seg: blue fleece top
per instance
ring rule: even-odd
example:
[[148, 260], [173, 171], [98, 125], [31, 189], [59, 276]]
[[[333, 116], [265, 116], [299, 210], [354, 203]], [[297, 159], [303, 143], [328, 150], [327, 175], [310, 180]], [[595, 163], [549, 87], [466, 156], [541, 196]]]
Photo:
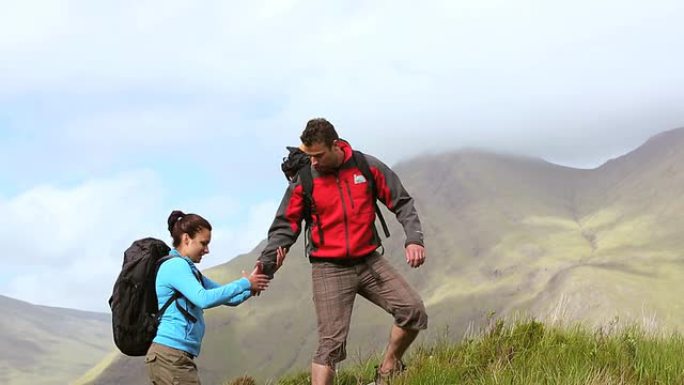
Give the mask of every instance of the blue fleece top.
[[247, 278], [241, 278], [225, 285], [221, 285], [203, 276], [204, 288], [194, 274], [197, 269], [192, 261], [186, 256], [181, 256], [177, 250], [173, 249], [169, 255], [177, 258], [172, 258], [162, 263], [158, 271], [156, 279], [156, 291], [158, 299], [158, 308], [160, 309], [176, 290], [184, 296], [177, 300], [179, 305], [195, 317], [198, 321], [194, 323], [187, 320], [174, 303], [168, 307], [162, 317], [154, 342], [190, 353], [198, 357], [205, 328], [203, 309], [214, 307], [221, 305], [235, 306], [243, 302], [251, 296], [250, 283]]

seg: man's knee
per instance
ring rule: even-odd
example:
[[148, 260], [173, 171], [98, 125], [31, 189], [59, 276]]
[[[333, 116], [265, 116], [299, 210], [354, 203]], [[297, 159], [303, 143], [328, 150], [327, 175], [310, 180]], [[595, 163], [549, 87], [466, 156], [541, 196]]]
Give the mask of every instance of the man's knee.
[[395, 309], [394, 316], [396, 325], [404, 329], [415, 330], [422, 330], [427, 328], [428, 324], [428, 316], [425, 310], [424, 304], [420, 301], [415, 302], [415, 303]]
[[313, 358], [313, 362], [320, 365], [328, 366], [334, 369], [337, 363], [343, 361], [346, 357], [346, 342], [329, 339], [326, 339], [319, 342], [319, 345]]

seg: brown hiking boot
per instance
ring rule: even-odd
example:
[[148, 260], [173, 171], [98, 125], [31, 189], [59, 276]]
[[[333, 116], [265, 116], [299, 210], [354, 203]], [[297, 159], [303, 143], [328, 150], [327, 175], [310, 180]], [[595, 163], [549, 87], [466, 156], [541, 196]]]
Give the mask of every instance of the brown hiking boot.
[[392, 378], [399, 374], [403, 372], [406, 368], [403, 362], [400, 359], [396, 364], [394, 369], [386, 373], [381, 372], [380, 367], [376, 365], [376, 372], [374, 382], [367, 385], [391, 385]]

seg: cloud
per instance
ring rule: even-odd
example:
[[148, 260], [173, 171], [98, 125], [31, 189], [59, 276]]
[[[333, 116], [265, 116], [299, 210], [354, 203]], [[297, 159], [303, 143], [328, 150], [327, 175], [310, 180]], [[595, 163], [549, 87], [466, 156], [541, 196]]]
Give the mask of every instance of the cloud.
[[[406, 1], [343, 2], [266, 1], [230, 2], [211, 0], [198, 4], [189, 0], [144, 1], [27, 0], [5, 4], [0, 21], [0, 163], [8, 165], [0, 175], [0, 207], [17, 226], [2, 225], [0, 239], [11, 246], [10, 274], [4, 271], [2, 287], [23, 298], [40, 299], [40, 293], [28, 294], [35, 284], [54, 275], [62, 275], [87, 286], [111, 280], [111, 267], [120, 263], [121, 252], [137, 235], [158, 230], [173, 207], [206, 215], [216, 227], [212, 256], [221, 260], [254, 247], [264, 235], [285, 185], [279, 167], [285, 146], [295, 144], [308, 118], [327, 116], [354, 147], [375, 155], [390, 165], [419, 154], [471, 147], [535, 156], [570, 166], [592, 167], [636, 147], [656, 133], [684, 125], [684, 51], [675, 49], [684, 31], [680, 18], [684, 5], [679, 0], [554, 2], [489, 0], [412, 2]], [[81, 298], [77, 288], [57, 282], [56, 304]]]
[[[107, 249], [96, 240], [109, 239], [115, 241], [132, 232], [154, 228], [149, 220], [150, 214], [158, 210], [157, 206], [163, 197], [160, 181], [151, 171], [140, 171], [117, 176], [111, 179], [100, 179], [87, 182], [71, 188], [60, 188], [52, 186], [38, 186], [8, 201], [0, 203], [1, 210], [7, 219], [0, 224], [0, 233], [4, 241], [12, 246], [21, 257], [13, 259], [15, 264], [42, 262], [51, 256], [58, 264], [69, 263], [77, 263], [80, 252], [90, 254], [100, 253]], [[60, 254], [67, 250], [74, 255]]]
[[[0, 210], [4, 214], [0, 225], [0, 241], [7, 246], [3, 254], [4, 271], [0, 285], [0, 293], [34, 303], [101, 311], [106, 311], [106, 300], [110, 294], [113, 283], [121, 268], [123, 252], [133, 240], [152, 235], [168, 242], [166, 219], [171, 210], [168, 206], [168, 189], [154, 172], [145, 170], [132, 172], [89, 181], [70, 187], [39, 186], [9, 199], [0, 199]], [[247, 212], [244, 220], [226, 224], [221, 219], [211, 220], [217, 228], [212, 248], [219, 257], [202, 268], [228, 261], [240, 253], [249, 251], [264, 237], [275, 210], [274, 204], [263, 203], [247, 209], [240, 207], [241, 203], [232, 198], [216, 196], [208, 199], [196, 212], [209, 218], [216, 213], [227, 215], [238, 215], [243, 211]]]
[[[29, 0], [12, 6], [0, 19], [5, 43], [0, 45], [6, 68], [0, 73], [5, 101], [28, 97], [27, 103], [39, 103], [46, 117], [31, 109], [13, 120], [16, 127], [34, 126], [68, 158], [74, 148], [102, 156], [101, 167], [111, 167], [118, 155], [111, 148], [128, 155], [137, 152], [141, 143], [147, 143], [152, 156], [184, 143], [199, 147], [219, 142], [254, 142], [256, 152], [277, 140], [294, 142], [306, 119], [325, 115], [337, 123], [344, 135], [365, 149], [374, 149], [390, 163], [422, 152], [463, 147], [483, 147], [548, 158], [562, 162], [580, 164], [635, 147], [654, 133], [684, 125], [684, 118], [676, 101], [684, 97], [683, 53], [673, 49], [683, 29], [677, 16], [683, 5], [669, 0], [650, 2], [628, 1], [549, 3], [526, 1], [515, 3], [497, 0], [460, 2], [430, 1], [417, 6], [410, 2], [337, 3], [271, 2], [229, 3], [214, 1], [198, 6], [190, 1], [150, 2], [99, 2], [97, 7], [85, 1], [52, 1], [45, 7]], [[43, 8], [36, 16], [39, 22], [19, 25], [18, 21]], [[270, 166], [258, 159], [253, 165], [261, 169]], [[575, 133], [559, 139], [558, 131]], [[398, 139], [389, 144], [388, 135]]]
[[7, 270], [20, 272], [2, 284], [2, 291], [10, 296], [38, 303], [102, 310], [107, 289], [121, 264], [121, 251], [129, 242], [142, 234], [156, 233], [162, 222], [159, 212], [164, 193], [160, 181], [152, 171], [139, 171], [118, 175], [108, 179], [97, 179], [71, 187], [39, 186], [9, 199], [0, 200], [0, 208], [5, 218], [0, 225], [0, 240], [7, 246], [3, 256]]

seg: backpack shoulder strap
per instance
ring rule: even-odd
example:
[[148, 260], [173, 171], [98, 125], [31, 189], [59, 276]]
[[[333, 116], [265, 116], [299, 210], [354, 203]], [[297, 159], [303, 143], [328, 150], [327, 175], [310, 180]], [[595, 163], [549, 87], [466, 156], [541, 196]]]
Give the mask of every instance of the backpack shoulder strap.
[[193, 270], [193, 274], [202, 286], [204, 289], [205, 287], [203, 279], [203, 274], [199, 271], [200, 270], [196, 268], [194, 269]]
[[377, 203], [378, 192], [374, 177], [370, 169], [370, 167], [364, 154], [357, 150], [353, 150], [352, 154], [356, 165], [359, 169], [369, 185], [370, 190], [372, 195], [374, 199], [374, 207], [377, 215], [381, 223], [385, 236], [388, 237], [390, 236], [389, 230], [383, 215]]
[[[161, 318], [169, 306], [181, 296], [183, 296], [179, 292], [175, 291], [172, 295], [159, 310], [155, 316], [158, 323], [161, 319]], [[166, 255], [166, 256], [159, 258], [156, 263], [156, 271], [158, 272], [159, 268], [160, 268], [162, 263], [175, 257], [170, 255]], [[153, 289], [156, 290], [156, 288]]]
[[[181, 312], [188, 321], [192, 323], [197, 323], [197, 318], [195, 317], [180, 305], [178, 301], [176, 301], [176, 305], [177, 309]], [[204, 283], [202, 278], [203, 276], [200, 271], [196, 267], [190, 266], [193, 274], [200, 284], [204, 287]], [[182, 293], [175, 291], [173, 296], [176, 296], [176, 299], [182, 297]]]
[[162, 315], [164, 314], [167, 309], [171, 304], [183, 295], [176, 291], [174, 291], [174, 292], [170, 298], [169, 298], [158, 312], [156, 316], [157, 321], [161, 320]]
[[[324, 236], [319, 215], [316, 209], [316, 206], [313, 197], [313, 187], [314, 189], [312, 170], [311, 172], [311, 167], [308, 163], [300, 169], [298, 173], [299, 179], [302, 186], [303, 204], [303, 217], [305, 221], [307, 231], [310, 231], [313, 221], [312, 219], [314, 215], [317, 216], [317, 229], [321, 245], [324, 243]], [[306, 245], [304, 250], [307, 250]]]
[[307, 226], [311, 226], [312, 216], [311, 218], [312, 213], [313, 193], [313, 178], [310, 166], [304, 166], [297, 173], [302, 187], [302, 191], [304, 203], [303, 208], [303, 216]]
[[[157, 320], [159, 321], [164, 313], [171, 304], [176, 300], [176, 307], [187, 320], [192, 323], [197, 323], [197, 318], [192, 315], [177, 302], [177, 299], [183, 297], [182, 293], [175, 290], [172, 295], [165, 303], [159, 311], [157, 315]], [[197, 269], [193, 269], [190, 267], [193, 274], [204, 288], [204, 283], [202, 279], [202, 273]], [[158, 269], [161, 264], [169, 259], [176, 258], [175, 256], [168, 255], [159, 259], [157, 269]]]

